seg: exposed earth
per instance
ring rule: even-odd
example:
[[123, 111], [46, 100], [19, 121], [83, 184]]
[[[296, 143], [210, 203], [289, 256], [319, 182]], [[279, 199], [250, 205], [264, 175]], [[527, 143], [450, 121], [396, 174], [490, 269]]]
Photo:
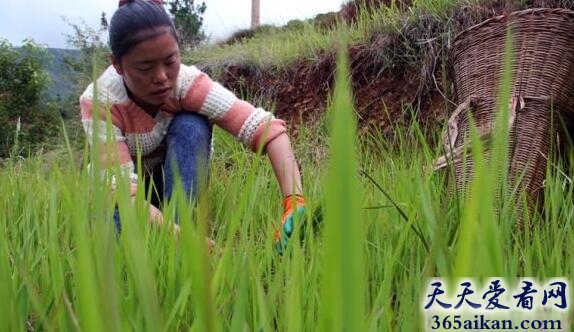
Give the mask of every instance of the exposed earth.
[[[507, 1], [485, 1], [484, 5], [465, 6], [454, 9], [448, 21], [423, 13], [414, 13], [411, 9], [409, 0], [396, 1], [404, 16], [401, 31], [393, 34], [375, 32], [366, 38], [367, 42], [349, 46], [353, 90], [360, 131], [376, 128], [391, 140], [393, 136], [393, 125], [408, 124], [414, 116], [428, 134], [433, 132], [437, 125], [441, 125], [455, 106], [452, 102], [450, 77], [448, 72], [449, 46], [456, 34], [491, 17], [529, 8], [563, 8], [574, 9], [574, 1], [523, 1], [520, 5]], [[333, 85], [336, 57], [335, 50], [321, 52], [312, 59], [298, 59], [285, 68], [261, 68], [254, 65], [237, 63], [227, 65], [217, 79], [229, 88], [273, 101], [277, 116], [289, 122], [295, 135], [301, 119], [306, 123], [316, 123], [325, 111]], [[337, 17], [351, 23], [357, 19], [357, 8], [377, 8], [379, 4], [389, 5], [391, 0], [357, 0], [344, 6], [339, 12], [319, 15], [315, 19], [315, 24], [326, 29], [332, 28]], [[427, 135], [432, 144], [433, 135]], [[414, 112], [404, 111], [410, 109], [418, 111]]]

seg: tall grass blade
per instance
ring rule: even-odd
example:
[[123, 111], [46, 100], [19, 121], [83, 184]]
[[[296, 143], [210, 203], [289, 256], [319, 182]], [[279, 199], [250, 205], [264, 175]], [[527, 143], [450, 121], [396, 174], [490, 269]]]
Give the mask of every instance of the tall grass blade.
[[357, 122], [353, 110], [348, 63], [346, 51], [341, 45], [338, 54], [336, 84], [333, 105], [330, 111], [332, 129], [330, 140], [330, 157], [325, 188], [326, 201], [323, 257], [321, 294], [322, 300], [320, 312], [322, 329], [326, 331], [364, 331], [366, 284], [365, 280], [364, 261], [365, 236], [363, 229], [364, 225], [361, 216], [361, 193], [358, 180], [358, 164], [355, 144], [357, 140], [356, 126]]
[[[0, 200], [0, 206], [4, 212], [0, 214], [0, 300], [0, 329], [6, 331], [23, 330], [22, 323], [18, 324], [17, 318], [23, 319], [17, 313], [17, 299], [14, 281], [14, 274], [15, 270], [14, 261], [10, 254], [9, 245], [10, 242], [8, 238], [9, 230], [14, 228], [13, 224], [17, 220], [8, 220], [8, 215], [9, 208], [8, 204], [15, 204], [7, 200]], [[12, 187], [4, 176], [0, 181], [1, 186], [3, 191], [10, 191], [17, 189]], [[8, 171], [3, 171], [5, 176]]]
[[[507, 229], [503, 222], [509, 218], [508, 210], [504, 208], [507, 197], [508, 152], [509, 136], [508, 126], [509, 112], [508, 104], [510, 99], [512, 83], [512, 61], [514, 53], [512, 47], [512, 35], [509, 29], [507, 34], [503, 68], [501, 74], [501, 78], [499, 94], [495, 109], [497, 113], [493, 132], [491, 142], [485, 142], [479, 137], [475, 125], [471, 126], [471, 139], [473, 167], [473, 177], [468, 188], [469, 195], [464, 203], [464, 213], [460, 228], [460, 236], [456, 250], [456, 258], [454, 272], [456, 277], [499, 277], [504, 275], [503, 248], [502, 234], [508, 234], [502, 230]], [[480, 263], [474, 258], [478, 255], [490, 258]]]

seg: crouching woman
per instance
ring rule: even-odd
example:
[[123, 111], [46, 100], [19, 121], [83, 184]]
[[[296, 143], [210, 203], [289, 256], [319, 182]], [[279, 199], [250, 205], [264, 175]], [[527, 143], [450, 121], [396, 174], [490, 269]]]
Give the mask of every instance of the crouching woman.
[[[101, 159], [104, 168], [118, 167], [129, 175], [132, 195], [135, 195], [138, 179], [134, 165], [135, 156], [141, 155], [144, 170], [143, 175], [146, 183], [152, 182], [159, 195], [155, 195], [149, 207], [151, 219], [161, 223], [163, 219], [161, 209], [162, 202], [171, 198], [175, 182], [175, 169], [189, 199], [194, 200], [201, 194], [200, 178], [208, 174], [209, 160], [211, 155], [212, 124], [218, 125], [255, 152], [261, 147], [269, 158], [284, 199], [281, 226], [275, 236], [277, 250], [282, 251], [294, 229], [293, 218], [304, 213], [305, 202], [302, 195], [300, 174], [284, 122], [266, 111], [238, 98], [231, 92], [194, 66], [189, 66], [181, 63], [177, 34], [172, 21], [159, 0], [123, 0], [114, 14], [109, 25], [109, 41], [112, 53], [111, 64], [95, 83], [90, 84], [80, 98], [82, 122], [90, 143], [96, 134], [104, 147]], [[106, 135], [106, 118], [111, 118], [113, 135]], [[119, 214], [115, 213], [116, 226], [121, 229]], [[96, 110], [95, 105], [109, 105]], [[96, 120], [99, 133], [94, 131]], [[110, 148], [115, 153], [109, 154]]]

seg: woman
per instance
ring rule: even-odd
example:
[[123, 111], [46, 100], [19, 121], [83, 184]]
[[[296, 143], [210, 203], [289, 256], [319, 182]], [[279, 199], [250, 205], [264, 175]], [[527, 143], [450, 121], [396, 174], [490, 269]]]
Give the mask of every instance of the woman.
[[[305, 202], [302, 194], [300, 174], [286, 131], [285, 123], [271, 114], [240, 99], [195, 67], [181, 64], [177, 35], [172, 21], [159, 0], [122, 0], [109, 25], [109, 41], [112, 53], [111, 64], [97, 81], [89, 86], [80, 98], [82, 121], [89, 140], [97, 134], [102, 145], [101, 163], [107, 170], [119, 165], [121, 170], [129, 174], [132, 195], [135, 195], [138, 179], [134, 167], [135, 156], [141, 154], [146, 182], [152, 181], [160, 195], [151, 201], [150, 218], [162, 223], [161, 201], [170, 199], [175, 183], [174, 173], [179, 174], [184, 190], [192, 200], [196, 199], [201, 187], [201, 179], [206, 178], [211, 152], [212, 131], [211, 124], [215, 123], [233, 135], [252, 150], [257, 152], [259, 148], [268, 155], [284, 198], [284, 210], [281, 229], [275, 233], [276, 248], [282, 252], [293, 230], [293, 218], [304, 213]], [[113, 133], [111, 142], [106, 132], [106, 118], [111, 118]], [[119, 215], [115, 213], [116, 224], [120, 230]]]

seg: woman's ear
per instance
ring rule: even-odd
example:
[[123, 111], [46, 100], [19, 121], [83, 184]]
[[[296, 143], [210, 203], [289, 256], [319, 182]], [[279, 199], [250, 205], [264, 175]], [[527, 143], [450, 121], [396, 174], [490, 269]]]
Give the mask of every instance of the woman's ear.
[[112, 64], [116, 70], [119, 75], [123, 75], [123, 70], [120, 62], [118, 58], [117, 58], [112, 54], [110, 54], [110, 59]]

